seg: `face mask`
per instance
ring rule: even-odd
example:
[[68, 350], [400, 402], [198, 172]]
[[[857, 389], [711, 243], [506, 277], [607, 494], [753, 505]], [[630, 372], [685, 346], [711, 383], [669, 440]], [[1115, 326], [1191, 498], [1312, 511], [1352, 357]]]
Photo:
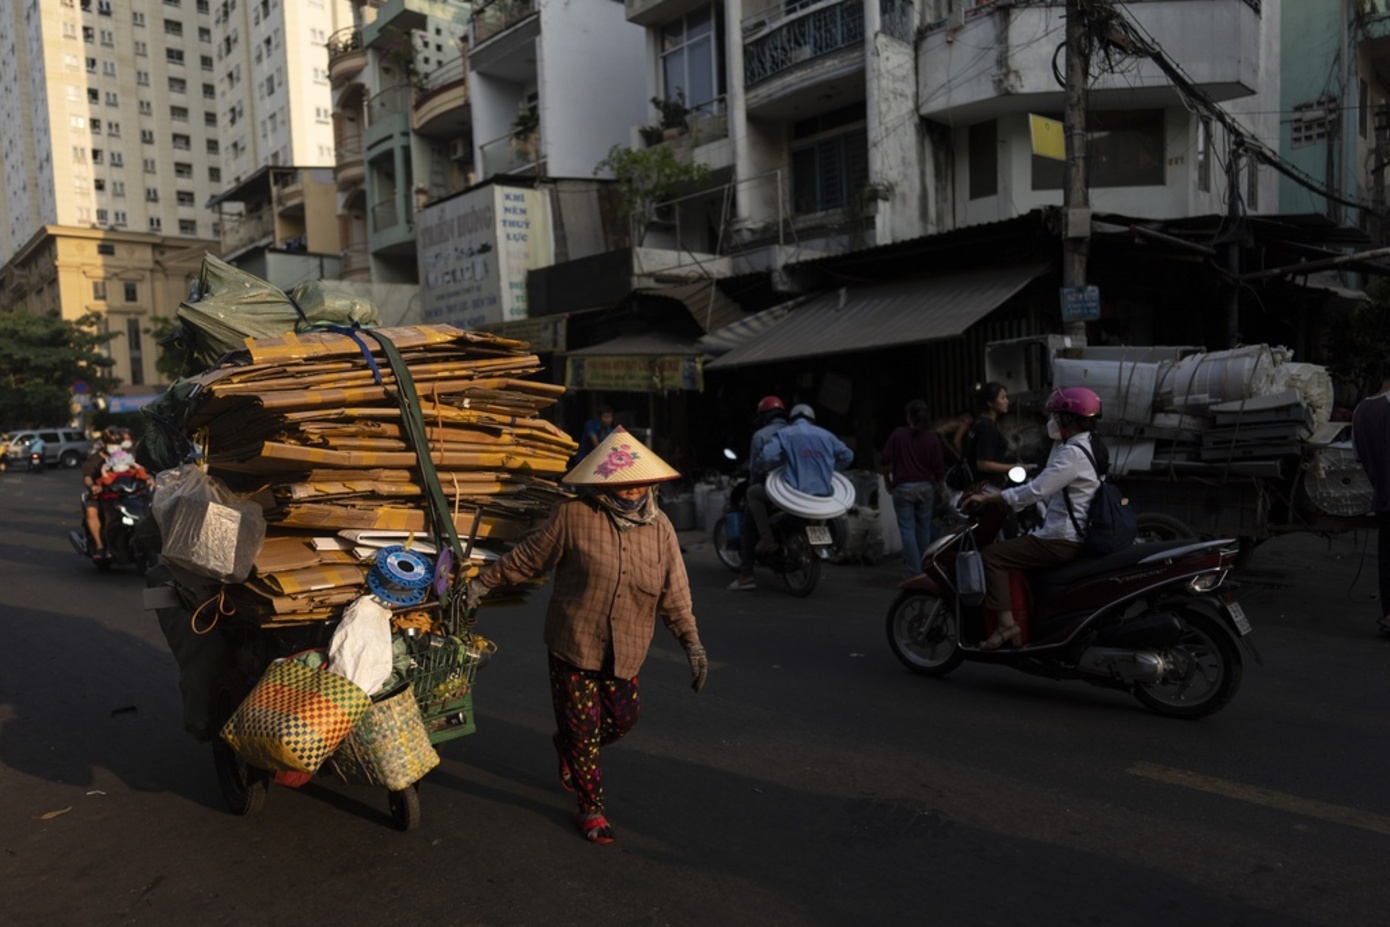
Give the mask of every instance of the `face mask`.
[[1058, 441], [1062, 439], [1062, 433], [1056, 417], [1049, 417], [1046, 428], [1048, 437], [1054, 441]]
[[610, 496], [618, 507], [624, 511], [635, 511], [647, 500], [645, 495], [633, 500], [626, 499], [616, 493], [612, 493]]
[[129, 450], [133, 446], [133, 442], [129, 440], [124, 440], [126, 441], [122, 441], [120, 446], [122, 449]]
[[105, 449], [108, 454], [114, 454], [120, 451], [121, 449], [120, 445], [116, 444], [105, 444]]

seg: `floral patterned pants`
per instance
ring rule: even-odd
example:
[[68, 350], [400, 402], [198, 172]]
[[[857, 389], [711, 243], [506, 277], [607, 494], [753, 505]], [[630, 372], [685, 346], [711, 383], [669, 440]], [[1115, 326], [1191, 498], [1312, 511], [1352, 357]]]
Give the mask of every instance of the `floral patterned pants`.
[[557, 725], [559, 748], [570, 769], [581, 814], [602, 813], [604, 806], [600, 760], [600, 747], [617, 741], [635, 726], [640, 713], [639, 677], [628, 680], [595, 671], [582, 670], [550, 654], [549, 661], [551, 691]]

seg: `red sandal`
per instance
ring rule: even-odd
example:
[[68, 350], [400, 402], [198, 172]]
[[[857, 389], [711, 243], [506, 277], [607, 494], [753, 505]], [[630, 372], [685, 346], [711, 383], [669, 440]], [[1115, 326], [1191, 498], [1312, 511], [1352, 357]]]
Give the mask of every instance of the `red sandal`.
[[562, 787], [568, 792], [574, 792], [574, 787], [572, 773], [565, 756], [559, 732], [552, 733], [552, 742], [556, 750], [558, 759], [558, 773]]
[[578, 813], [575, 819], [581, 833], [590, 842], [601, 845], [606, 845], [615, 842], [617, 836], [603, 814], [597, 813]]

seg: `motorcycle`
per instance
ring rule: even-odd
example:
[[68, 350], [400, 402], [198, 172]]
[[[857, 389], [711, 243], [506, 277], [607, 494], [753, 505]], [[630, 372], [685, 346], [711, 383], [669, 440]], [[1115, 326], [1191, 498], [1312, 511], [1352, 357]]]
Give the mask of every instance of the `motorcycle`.
[[1151, 710], [1167, 716], [1193, 719], [1211, 715], [1229, 703], [1239, 689], [1243, 671], [1241, 647], [1261, 666], [1262, 662], [1249, 638], [1252, 628], [1227, 579], [1239, 550], [1235, 540], [1141, 542], [1103, 557], [1083, 557], [1060, 566], [1010, 574], [1014, 617], [1023, 632], [1022, 645], [983, 651], [978, 645], [995, 630], [996, 616], [982, 605], [963, 605], [957, 585], [956, 562], [971, 538], [981, 549], [997, 536], [1008, 509], [987, 504], [947, 531], [923, 552], [923, 572], [904, 581], [887, 614], [886, 632], [890, 649], [908, 669], [925, 676], [945, 676], [967, 661], [1000, 665], [1056, 680], [1080, 679], [1095, 685], [1129, 692]]
[[43, 472], [45, 469], [42, 453], [38, 451], [30, 451], [28, 455], [28, 472]]
[[108, 570], [114, 565], [133, 565], [142, 576], [154, 562], [153, 554], [142, 549], [138, 539], [140, 524], [150, 516], [150, 490], [145, 481], [133, 475], [121, 475], [108, 485], [97, 491], [96, 497], [101, 510], [101, 518], [105, 557], [95, 557], [95, 545], [84, 518], [80, 530], [69, 531], [69, 540], [76, 551], [91, 560], [99, 569]]
[[[835, 549], [835, 537], [827, 520], [805, 517], [777, 507], [769, 506], [769, 519], [773, 537], [779, 545], [774, 552], [754, 552], [754, 566], [767, 569], [774, 573], [790, 593], [797, 597], [808, 597], [815, 589], [820, 579], [822, 560]], [[745, 509], [745, 499], [749, 481], [746, 476], [731, 487], [723, 513], [713, 526], [713, 542], [717, 556], [727, 569], [737, 572], [740, 568], [740, 544], [741, 530], [751, 530], [751, 516]], [[731, 450], [725, 456], [733, 457]]]

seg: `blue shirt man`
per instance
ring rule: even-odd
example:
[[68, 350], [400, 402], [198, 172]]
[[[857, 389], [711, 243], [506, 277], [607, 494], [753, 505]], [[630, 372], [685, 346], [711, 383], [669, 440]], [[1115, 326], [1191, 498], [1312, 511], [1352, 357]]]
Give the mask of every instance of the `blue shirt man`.
[[847, 468], [853, 460], [853, 452], [841, 441], [828, 431], [814, 424], [814, 413], [809, 406], [799, 405], [792, 409], [792, 423], [778, 432], [767, 442], [753, 466], [754, 472], [767, 472], [779, 466], [785, 466], [784, 476], [792, 488], [807, 494], [825, 497], [833, 494], [833, 473]]

